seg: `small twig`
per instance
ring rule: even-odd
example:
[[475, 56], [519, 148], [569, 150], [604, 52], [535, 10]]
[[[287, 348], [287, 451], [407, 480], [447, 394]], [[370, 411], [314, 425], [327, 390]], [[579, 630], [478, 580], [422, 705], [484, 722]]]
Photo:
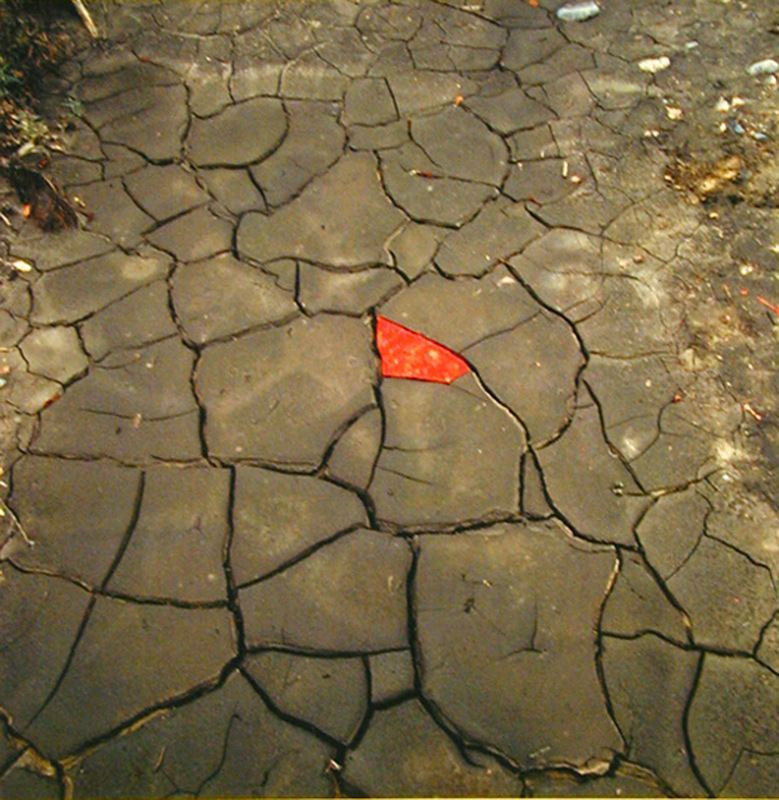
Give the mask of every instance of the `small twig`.
[[762, 296], [758, 295], [755, 298], [758, 302], [766, 307], [775, 314], [779, 317], [779, 305], [772, 303]]
[[71, 0], [77, 12], [81, 18], [90, 35], [95, 39], [99, 39], [99, 31], [90, 13], [84, 4], [83, 0]]

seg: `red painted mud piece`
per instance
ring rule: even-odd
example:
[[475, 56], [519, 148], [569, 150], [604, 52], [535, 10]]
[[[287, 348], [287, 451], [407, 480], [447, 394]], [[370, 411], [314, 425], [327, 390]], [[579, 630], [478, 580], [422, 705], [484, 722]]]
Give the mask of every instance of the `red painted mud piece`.
[[382, 316], [377, 316], [376, 337], [381, 363], [382, 376], [390, 378], [400, 378], [449, 384], [470, 371], [467, 362], [451, 350], [419, 333], [411, 330]]

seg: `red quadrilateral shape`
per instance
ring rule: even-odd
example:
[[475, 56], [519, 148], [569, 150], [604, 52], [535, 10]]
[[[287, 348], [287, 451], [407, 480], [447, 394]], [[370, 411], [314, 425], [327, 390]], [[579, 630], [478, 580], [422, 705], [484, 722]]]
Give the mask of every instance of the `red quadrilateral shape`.
[[463, 358], [442, 345], [424, 336], [384, 317], [377, 316], [376, 338], [381, 364], [382, 376], [390, 378], [400, 378], [449, 384], [470, 371], [468, 364]]

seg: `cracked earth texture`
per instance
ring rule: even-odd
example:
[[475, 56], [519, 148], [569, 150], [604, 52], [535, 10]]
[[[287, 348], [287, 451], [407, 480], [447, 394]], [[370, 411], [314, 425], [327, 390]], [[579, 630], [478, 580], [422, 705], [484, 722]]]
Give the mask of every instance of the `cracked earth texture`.
[[[742, 393], [770, 383], [771, 314], [755, 304], [751, 330], [736, 341], [697, 294], [701, 267], [748, 245], [754, 268], [779, 238], [771, 206], [755, 209], [735, 233], [664, 182], [668, 151], [687, 129], [663, 106], [706, 109], [716, 101], [715, 78], [770, 103], [771, 87], [744, 74], [754, 55], [776, 52], [770, 3], [611, 1], [587, 23], [559, 23], [551, 1], [489, 0], [457, 2], [172, 2], [93, 5], [110, 45], [82, 48], [49, 86], [53, 104], [70, 94], [83, 106], [52, 163], [55, 176], [91, 213], [84, 229], [50, 236], [21, 224], [7, 253], [34, 266], [3, 285], [7, 534], [0, 543], [0, 797], [205, 795], [770, 795], [779, 787], [779, 650], [777, 515], [769, 481], [775, 408]], [[382, 376], [375, 334], [379, 317], [419, 332], [464, 358], [469, 370], [450, 385]], [[639, 58], [670, 53], [673, 68], [654, 77], [636, 68]], [[749, 399], [762, 408], [763, 428], [743, 408]]]

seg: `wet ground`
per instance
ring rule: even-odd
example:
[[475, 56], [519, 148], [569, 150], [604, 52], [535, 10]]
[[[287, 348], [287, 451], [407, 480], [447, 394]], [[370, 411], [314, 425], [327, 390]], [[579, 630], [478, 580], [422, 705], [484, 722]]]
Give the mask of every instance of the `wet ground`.
[[51, 171], [84, 215], [83, 230], [45, 235], [8, 206], [0, 317], [6, 531], [0, 539], [0, 794], [1, 798], [202, 795], [775, 795], [779, 784], [779, 666], [776, 364], [779, 238], [776, 205], [777, 79], [746, 72], [753, 62], [777, 56], [779, 19], [771, 2], [609, 2], [587, 22], [559, 22], [554, 1], [171, 3], [93, 4], [106, 44], [82, 47], [49, 87], [51, 116], [69, 115]]

